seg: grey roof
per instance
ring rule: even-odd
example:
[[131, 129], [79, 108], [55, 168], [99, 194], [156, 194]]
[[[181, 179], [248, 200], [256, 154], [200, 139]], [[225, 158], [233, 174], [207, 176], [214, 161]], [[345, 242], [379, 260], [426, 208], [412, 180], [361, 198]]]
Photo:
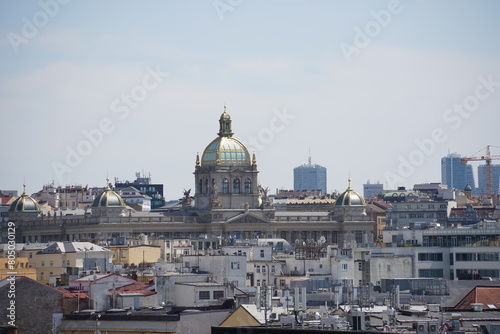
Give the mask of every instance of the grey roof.
[[51, 245], [47, 247], [40, 252], [42, 254], [52, 254], [71, 253], [75, 253], [94, 252], [92, 251], [101, 252], [108, 251], [107, 249], [92, 243], [88, 242], [56, 242]]

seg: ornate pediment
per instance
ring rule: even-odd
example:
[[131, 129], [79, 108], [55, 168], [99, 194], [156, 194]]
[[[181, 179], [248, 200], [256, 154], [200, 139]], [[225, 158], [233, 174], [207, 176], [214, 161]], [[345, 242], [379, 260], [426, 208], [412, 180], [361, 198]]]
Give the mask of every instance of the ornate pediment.
[[245, 213], [229, 219], [225, 222], [228, 224], [269, 224], [269, 221], [268, 221], [264, 219], [248, 213]]

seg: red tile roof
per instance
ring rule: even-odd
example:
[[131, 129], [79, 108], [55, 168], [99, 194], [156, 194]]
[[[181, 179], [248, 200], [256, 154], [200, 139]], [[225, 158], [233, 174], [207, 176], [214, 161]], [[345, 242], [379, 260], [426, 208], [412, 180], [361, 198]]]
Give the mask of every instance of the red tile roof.
[[472, 305], [474, 303], [483, 303], [483, 309], [500, 309], [500, 286], [494, 287], [484, 287], [478, 286], [472, 290], [456, 305], [455, 305], [454, 309], [459, 310], [470, 310], [473, 308]]
[[118, 292], [126, 292], [140, 290], [151, 290], [147, 288], [149, 288], [153, 285], [155, 284], [150, 281], [137, 281], [133, 283], [125, 286], [120, 287], [115, 290]]
[[89, 298], [89, 296], [88, 292], [80, 292], [78, 295], [78, 292], [73, 292], [68, 290], [64, 288], [53, 288], [63, 293], [63, 299], [76, 299], [79, 297], [80, 299], [84, 299]]

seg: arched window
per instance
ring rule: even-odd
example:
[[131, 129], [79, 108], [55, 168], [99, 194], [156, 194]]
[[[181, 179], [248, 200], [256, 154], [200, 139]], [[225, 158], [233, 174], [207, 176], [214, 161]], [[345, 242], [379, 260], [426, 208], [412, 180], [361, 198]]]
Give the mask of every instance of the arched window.
[[240, 193], [240, 180], [237, 178], [236, 177], [233, 181], [233, 193], [237, 194]]
[[222, 193], [229, 193], [229, 180], [226, 178], [224, 178], [222, 184]]
[[248, 178], [246, 178], [244, 184], [244, 193], [248, 194], [251, 193], [251, 185], [252, 183], [250, 179]]
[[199, 193], [202, 194], [203, 192], [203, 180], [200, 179], [199, 182]]
[[204, 188], [205, 193], [208, 193], [209, 183], [208, 179], [206, 179], [205, 182], [205, 190]]

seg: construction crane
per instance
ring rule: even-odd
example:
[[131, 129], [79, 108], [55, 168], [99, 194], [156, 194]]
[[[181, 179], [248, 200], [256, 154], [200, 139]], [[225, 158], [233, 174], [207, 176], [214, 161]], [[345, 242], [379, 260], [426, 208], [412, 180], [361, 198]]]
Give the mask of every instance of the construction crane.
[[[492, 185], [493, 177], [493, 167], [491, 163], [492, 160], [500, 160], [500, 155], [490, 155], [490, 147], [497, 147], [495, 146], [488, 145], [473, 155], [469, 157], [462, 157], [460, 162], [466, 163], [469, 161], [486, 161], [486, 186], [487, 196], [490, 197], [493, 195], [493, 189]], [[485, 155], [477, 156], [477, 154], [483, 151], [484, 149], [486, 153]]]

